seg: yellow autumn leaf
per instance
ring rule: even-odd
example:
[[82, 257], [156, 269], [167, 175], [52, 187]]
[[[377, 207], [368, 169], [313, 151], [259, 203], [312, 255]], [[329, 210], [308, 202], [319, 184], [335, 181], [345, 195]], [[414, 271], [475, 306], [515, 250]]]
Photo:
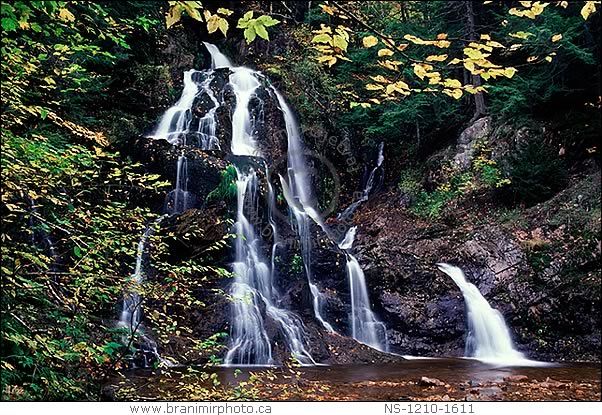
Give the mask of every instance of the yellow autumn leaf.
[[506, 47], [502, 44], [496, 41], [489, 41], [488, 40], [487, 45], [492, 47], [495, 48], [504, 48]]
[[490, 35], [486, 34], [481, 34], [480, 36], [480, 40], [491, 40], [491, 39]]
[[434, 68], [430, 65], [419, 63], [414, 63], [413, 66], [414, 73], [421, 79], [424, 79], [425, 76], [427, 76], [427, 71], [431, 70]]
[[397, 71], [398, 70], [398, 66], [403, 62], [399, 61], [386, 60], [384, 61], [379, 61], [378, 64], [383, 67], [388, 69], [391, 70]]
[[596, 11], [596, 2], [594, 1], [587, 1], [586, 3], [581, 10], [581, 14], [584, 20], [588, 19], [590, 15]]
[[75, 19], [75, 17], [68, 9], [64, 8], [59, 10], [59, 18], [64, 21], [66, 21], [73, 22]]
[[431, 55], [426, 57], [426, 61], [430, 61], [439, 62], [445, 61], [448, 57], [447, 53], [442, 55]]
[[376, 76], [370, 76], [374, 81], [382, 83], [389, 83], [389, 80], [388, 80], [384, 77], [382, 75], [378, 75]]
[[380, 41], [374, 36], [366, 36], [368, 37], [364, 37], [362, 41], [363, 45], [365, 48], [369, 48], [375, 46]]
[[508, 78], [512, 78], [517, 71], [514, 67], [508, 67], [503, 71], [504, 73], [502, 74]]
[[445, 87], [452, 88], [461, 88], [462, 86], [461, 82], [455, 79], [446, 79], [443, 84]]
[[560, 7], [567, 8], [568, 4], [568, 1], [560, 1], [559, 5]]
[[404, 51], [409, 45], [410, 44], [404, 43], [399, 45], [395, 48], [400, 51]]
[[337, 62], [337, 58], [333, 56], [329, 55], [324, 55], [326, 56], [321, 56], [317, 58], [317, 61], [321, 63], [325, 63], [329, 65], [327, 66], [331, 66], [333, 65]]
[[528, 37], [533, 35], [532, 33], [528, 32], [518, 31], [520, 32], [510, 33], [509, 36], [521, 39], [527, 39]]
[[380, 57], [387, 56], [391, 56], [395, 53], [389, 49], [385, 48], [378, 50], [378, 56]]
[[551, 55], [550, 57], [549, 55], [545, 57], [545, 60], [548, 62], [552, 62], [553, 59]]
[[460, 99], [462, 97], [463, 93], [464, 92], [460, 89], [454, 89], [452, 90], [448, 89], [444, 89], [442, 92], [449, 96], [450, 96], [456, 99]]
[[384, 86], [379, 84], [367, 84], [366, 87], [367, 90], [371, 91], [380, 90], [384, 89]]
[[426, 41], [424, 40], [412, 35], [408, 34], [406, 34], [405, 36], [404, 34], [404, 39], [416, 44], [423, 45], [429, 44], [432, 42]]
[[551, 39], [554, 43], [562, 39], [562, 34], [557, 34], [553, 36], [552, 37]]
[[464, 61], [458, 58], [454, 58], [453, 60], [449, 62], [449, 65], [455, 65], [462, 62]]
[[325, 14], [326, 13], [330, 15], [334, 15], [337, 10], [335, 7], [328, 6], [328, 5], [323, 4], [319, 6]]
[[476, 70], [474, 62], [468, 61], [464, 61], [464, 67], [470, 72], [474, 75], [478, 74], [478, 72]]
[[447, 39], [448, 35], [447, 33], [441, 33], [437, 35], [437, 40], [440, 40]]
[[468, 47], [463, 49], [464, 54], [470, 58], [475, 60], [482, 59], [485, 57], [479, 50], [472, 48], [468, 48]]

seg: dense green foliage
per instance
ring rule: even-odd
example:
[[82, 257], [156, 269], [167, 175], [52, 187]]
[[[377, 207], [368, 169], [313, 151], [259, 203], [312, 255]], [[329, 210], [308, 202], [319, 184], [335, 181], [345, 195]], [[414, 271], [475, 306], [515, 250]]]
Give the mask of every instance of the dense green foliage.
[[516, 202], [521, 202], [530, 206], [542, 201], [546, 200], [555, 194], [558, 190], [563, 188], [567, 180], [567, 171], [557, 153], [542, 141], [533, 140], [528, 142], [521, 146], [517, 153], [511, 155], [509, 162], [509, 174], [511, 182], [510, 190]]

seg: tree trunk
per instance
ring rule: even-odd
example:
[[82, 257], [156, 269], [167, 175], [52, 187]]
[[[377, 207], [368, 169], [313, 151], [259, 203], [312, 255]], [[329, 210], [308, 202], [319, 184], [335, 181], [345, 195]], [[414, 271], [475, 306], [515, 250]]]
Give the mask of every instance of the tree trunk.
[[[470, 41], [477, 41], [477, 35], [475, 25], [473, 3], [471, 0], [467, 0], [464, 2], [466, 10], [466, 32]], [[472, 118], [472, 122], [487, 112], [484, 95], [481, 91], [480, 93], [474, 94], [475, 112]], [[471, 75], [471, 82], [474, 87], [482, 86], [480, 75]]]

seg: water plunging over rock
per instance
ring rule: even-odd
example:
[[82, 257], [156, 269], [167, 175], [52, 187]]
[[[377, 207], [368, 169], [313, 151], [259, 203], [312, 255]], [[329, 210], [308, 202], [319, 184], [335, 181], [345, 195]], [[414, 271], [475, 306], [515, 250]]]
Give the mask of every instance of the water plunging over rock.
[[[232, 313], [232, 335], [230, 349], [225, 358], [225, 365], [271, 365], [275, 363], [272, 354], [271, 340], [267, 335], [265, 319], [269, 318], [276, 322], [291, 354], [302, 364], [316, 364], [306, 348], [302, 320], [292, 312], [276, 306], [274, 302], [273, 273], [273, 260], [269, 266], [262, 255], [260, 249], [262, 242], [251, 218], [255, 217], [254, 211], [258, 205], [258, 183], [257, 174], [251, 164], [237, 167], [237, 210], [235, 260], [233, 266], [235, 281], [230, 290], [233, 298]], [[256, 121], [249, 108], [249, 102], [256, 97], [255, 92], [260, 85], [259, 74], [246, 67], [231, 68], [230, 84], [236, 96], [236, 104], [232, 119], [232, 133], [231, 152], [237, 156], [261, 156], [254, 134]], [[207, 46], [212, 58], [213, 65], [232, 65], [215, 47]], [[268, 217], [271, 217], [272, 201], [268, 205]], [[275, 239], [270, 252], [274, 253], [276, 244]], [[271, 225], [276, 235], [275, 222], [271, 221]]]
[[339, 247], [345, 251], [347, 258], [346, 270], [349, 283], [351, 302], [351, 317], [352, 337], [361, 342], [382, 351], [388, 351], [388, 346], [386, 328], [384, 324], [376, 318], [371, 307], [367, 290], [364, 273], [355, 257], [350, 253], [354, 240], [356, 231], [356, 227], [351, 227], [345, 236]]
[[546, 363], [528, 360], [524, 354], [515, 349], [509, 330], [501, 313], [497, 310], [493, 309], [474, 284], [468, 282], [460, 268], [442, 262], [437, 266], [441, 271], [449, 275], [461, 291], [465, 300], [468, 330], [466, 337], [465, 357], [473, 357], [481, 361], [510, 366], [521, 366], [542, 365]]

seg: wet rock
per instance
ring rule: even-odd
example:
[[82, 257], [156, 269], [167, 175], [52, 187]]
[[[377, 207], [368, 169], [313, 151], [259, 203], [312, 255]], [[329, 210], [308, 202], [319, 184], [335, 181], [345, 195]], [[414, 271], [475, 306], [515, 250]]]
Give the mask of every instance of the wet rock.
[[526, 382], [529, 380], [528, 376], [524, 375], [510, 375], [512, 376], [504, 377], [504, 381], [511, 383], [517, 383]]
[[[173, 186], [164, 191], [169, 192], [175, 188], [178, 159], [181, 154], [185, 154], [187, 161], [188, 179], [187, 186], [191, 202], [187, 208], [202, 207], [208, 194], [217, 187], [221, 179], [221, 172], [230, 164], [222, 158], [221, 152], [209, 152], [190, 147], [173, 146], [165, 140], [157, 140], [145, 137], [140, 137], [131, 149], [131, 153], [135, 160], [143, 162], [147, 170], [152, 173], [159, 174], [161, 178], [170, 182]], [[163, 210], [166, 193], [157, 192], [155, 198], [150, 201], [152, 209], [159, 212]]]
[[424, 377], [423, 375], [418, 382], [418, 385], [423, 386], [445, 386], [445, 382], [442, 382], [441, 380], [434, 378]]

